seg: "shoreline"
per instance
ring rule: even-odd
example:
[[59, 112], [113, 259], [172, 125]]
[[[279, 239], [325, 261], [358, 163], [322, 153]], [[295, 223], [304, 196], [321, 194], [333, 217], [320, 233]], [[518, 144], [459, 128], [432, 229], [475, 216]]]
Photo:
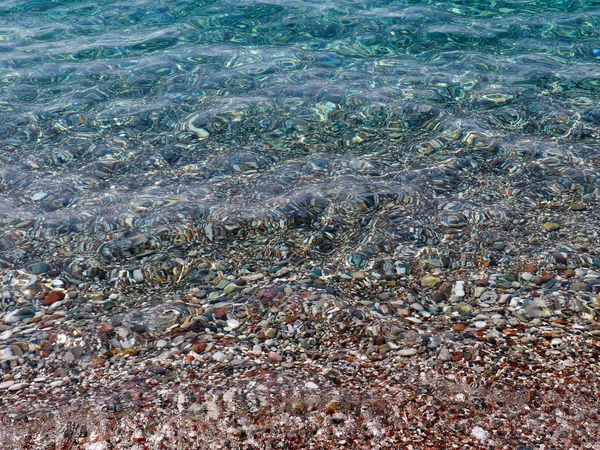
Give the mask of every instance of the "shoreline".
[[[455, 448], [598, 448], [600, 397], [598, 362], [600, 355], [600, 325], [595, 320], [597, 304], [592, 267], [522, 265], [514, 271], [482, 267], [477, 272], [453, 271], [413, 261], [410, 272], [382, 278], [376, 268], [329, 273], [319, 270], [304, 278], [301, 264], [289, 264], [273, 274], [248, 270], [235, 276], [213, 261], [206, 272], [219, 275], [200, 287], [185, 284], [164, 288], [134, 287], [97, 301], [85, 293], [47, 305], [38, 316], [2, 326], [3, 373], [0, 406], [4, 431], [1, 438], [10, 446], [10, 434], [31, 432], [43, 441], [56, 439], [53, 422], [58, 428], [75, 425], [88, 436], [71, 439], [66, 448], [161, 448], [170, 425], [187, 448], [216, 448], [197, 433], [202, 430], [216, 443], [229, 436], [227, 448], [278, 448], [280, 442], [289, 442], [288, 448], [322, 448], [360, 445], [382, 448]], [[35, 345], [7, 359], [6, 348], [14, 350], [27, 339]], [[48, 273], [38, 275], [38, 284], [50, 283]], [[577, 308], [581, 303], [581, 297], [589, 298], [589, 309]], [[38, 444], [26, 448], [51, 448]], [[527, 295], [518, 292], [527, 286]]]

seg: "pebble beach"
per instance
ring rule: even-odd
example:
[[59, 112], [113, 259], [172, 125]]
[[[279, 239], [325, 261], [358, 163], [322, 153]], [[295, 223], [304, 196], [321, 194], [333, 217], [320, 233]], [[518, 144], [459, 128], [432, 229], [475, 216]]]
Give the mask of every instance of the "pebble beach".
[[137, 0], [133, 2], [8, 2], [0, 7], [0, 26], [5, 34], [0, 46], [0, 174], [0, 446], [4, 449], [506, 449], [517, 450], [600, 449], [600, 224], [599, 97], [600, 19], [595, 1], [510, 3], [397, 1], [169, 2]]

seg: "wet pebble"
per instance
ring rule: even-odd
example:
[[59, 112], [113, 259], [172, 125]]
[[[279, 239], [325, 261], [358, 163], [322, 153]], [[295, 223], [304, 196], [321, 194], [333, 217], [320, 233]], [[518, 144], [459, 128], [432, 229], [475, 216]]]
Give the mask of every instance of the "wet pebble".
[[421, 278], [420, 283], [421, 281], [421, 286], [425, 287], [434, 288], [438, 287], [442, 282], [440, 278], [432, 276], [426, 276]]
[[42, 303], [43, 306], [49, 306], [64, 299], [66, 295], [65, 292], [61, 291], [52, 291], [46, 295], [43, 302]]
[[544, 231], [545, 229], [548, 233], [549, 232], [555, 231], [560, 229], [560, 225], [558, 223], [552, 222], [547, 222], [543, 224]]
[[44, 263], [36, 263], [31, 266], [31, 272], [35, 274], [43, 274], [48, 272], [50, 268], [48, 264]]

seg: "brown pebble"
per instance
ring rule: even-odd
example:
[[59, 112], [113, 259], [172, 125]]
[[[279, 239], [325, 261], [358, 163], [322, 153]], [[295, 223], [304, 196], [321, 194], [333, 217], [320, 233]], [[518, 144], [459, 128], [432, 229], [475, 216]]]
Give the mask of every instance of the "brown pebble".
[[458, 323], [453, 325], [453, 330], [457, 332], [461, 332], [465, 330], [465, 325], [460, 323]]
[[438, 290], [447, 294], [448, 294], [451, 292], [452, 288], [452, 284], [447, 282], [443, 282], [439, 287]]
[[228, 312], [226, 308], [217, 308], [214, 312], [213, 314], [215, 319], [225, 319], [227, 316], [227, 312]]
[[44, 300], [42, 304], [44, 306], [48, 306], [52, 304], [65, 298], [65, 293], [62, 291], [52, 291], [46, 295]]
[[60, 273], [59, 271], [55, 269], [52, 269], [48, 271], [47, 274], [49, 277], [53, 278], [57, 277]]
[[406, 309], [402, 308], [404, 309], [399, 309], [396, 311], [397, 315], [404, 317], [406, 317], [410, 316], [410, 311], [407, 309]]
[[442, 291], [438, 290], [432, 294], [432, 300], [437, 303], [445, 302], [447, 299], [448, 298], [446, 293]]
[[582, 211], [587, 209], [587, 205], [580, 203], [574, 203], [570, 205], [570, 209], [573, 211]]
[[273, 352], [270, 352], [268, 355], [268, 359], [274, 362], [278, 363], [282, 361], [283, 360], [282, 356], [277, 353]]
[[554, 252], [552, 255], [554, 258], [557, 264], [564, 265], [568, 264], [567, 263], [567, 259], [563, 253], [559, 252]]
[[524, 265], [523, 270], [525, 272], [531, 273], [535, 273], [536, 269], [536, 267], [532, 264], [529, 263]]
[[566, 278], [571, 278], [575, 276], [576, 275], [574, 270], [570, 269], [568, 269], [564, 271], [563, 274]]
[[375, 336], [373, 340], [376, 345], [381, 345], [385, 344], [386, 340], [385, 337], [381, 336]]
[[194, 351], [196, 353], [202, 353], [206, 350], [207, 346], [207, 344], [203, 342], [201, 342], [192, 345], [192, 351]]
[[550, 274], [546, 271], [543, 271], [540, 275], [539, 281], [538, 279], [536, 283], [539, 285], [548, 281], [552, 278]]
[[108, 333], [114, 329], [114, 327], [110, 324], [106, 323], [102, 323], [99, 328], [98, 331], [98, 333], [102, 334], [104, 333]]

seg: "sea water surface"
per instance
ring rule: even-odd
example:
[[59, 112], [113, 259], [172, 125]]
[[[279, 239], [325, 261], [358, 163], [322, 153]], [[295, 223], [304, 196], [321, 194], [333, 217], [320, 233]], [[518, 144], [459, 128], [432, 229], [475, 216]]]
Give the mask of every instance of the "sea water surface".
[[392, 251], [400, 244], [437, 245], [445, 235], [506, 230], [505, 224], [524, 228], [541, 204], [594, 201], [599, 194], [598, 147], [600, 132], [600, 0], [493, 1], [353, 0], [191, 1], [163, 0], [7, 0], [0, 2], [0, 257], [7, 263], [38, 261], [41, 254], [90, 255], [116, 259], [168, 230], [188, 231], [211, 241], [289, 230], [306, 230], [305, 243], [324, 255], [348, 247], [349, 257], [370, 246], [372, 253]]

